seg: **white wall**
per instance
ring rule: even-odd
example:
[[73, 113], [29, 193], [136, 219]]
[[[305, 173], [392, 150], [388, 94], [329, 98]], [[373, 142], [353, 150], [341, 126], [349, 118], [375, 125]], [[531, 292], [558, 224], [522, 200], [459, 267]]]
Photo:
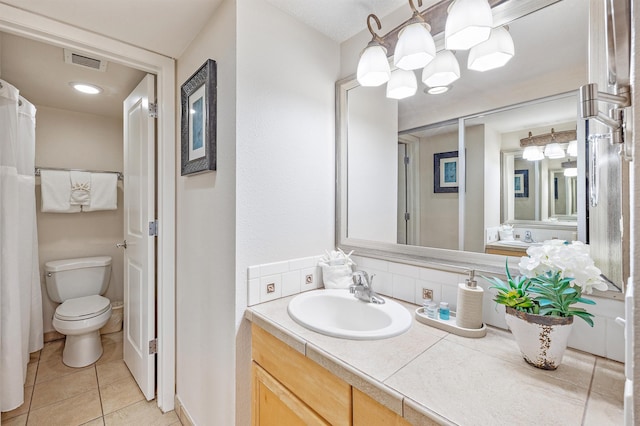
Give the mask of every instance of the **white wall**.
[[322, 252], [334, 246], [334, 84], [338, 77], [339, 45], [261, 0], [229, 0], [222, 3], [203, 30], [178, 60], [177, 78], [180, 85], [209, 57], [218, 63], [218, 171], [177, 179], [177, 397], [196, 424], [250, 424], [250, 327], [243, 318], [247, 303], [247, 266]]
[[[40, 182], [38, 177], [36, 181], [36, 199], [40, 265], [43, 299], [43, 332], [53, 331], [52, 319], [57, 303], [51, 301], [47, 295], [44, 278], [44, 265], [46, 261], [88, 256], [107, 255], [113, 258], [111, 280], [105, 296], [113, 301], [123, 301], [123, 251], [114, 245], [123, 239], [123, 201], [122, 182], [118, 184], [118, 210], [67, 214], [41, 212]], [[35, 165], [41, 167], [50, 167], [123, 171], [123, 129], [122, 119], [75, 112], [42, 106], [37, 106], [36, 123], [36, 146]]]
[[348, 183], [348, 207], [347, 211], [348, 237], [358, 239], [391, 243], [397, 243], [398, 211], [398, 150], [397, 101], [385, 97], [385, 86], [378, 87], [354, 88], [348, 92], [349, 113], [348, 118]]
[[[209, 58], [217, 61], [217, 171], [186, 177], [178, 176], [176, 184], [176, 227], [176, 352], [177, 396], [195, 423], [201, 425], [234, 425], [235, 363], [234, 359], [235, 271], [235, 204], [236, 78], [236, 2], [227, 0], [220, 5], [209, 22], [177, 61], [177, 105], [180, 105], [180, 85]], [[176, 119], [177, 170], [180, 171], [180, 107]]]

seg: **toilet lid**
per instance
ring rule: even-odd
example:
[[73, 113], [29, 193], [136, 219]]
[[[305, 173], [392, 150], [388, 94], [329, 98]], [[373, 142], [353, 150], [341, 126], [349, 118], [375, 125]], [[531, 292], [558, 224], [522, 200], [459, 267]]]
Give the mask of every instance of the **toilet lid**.
[[98, 295], [93, 295], [84, 297], [69, 299], [58, 306], [55, 313], [55, 317], [62, 320], [81, 320], [97, 316], [105, 312], [109, 309], [110, 305], [109, 299]]

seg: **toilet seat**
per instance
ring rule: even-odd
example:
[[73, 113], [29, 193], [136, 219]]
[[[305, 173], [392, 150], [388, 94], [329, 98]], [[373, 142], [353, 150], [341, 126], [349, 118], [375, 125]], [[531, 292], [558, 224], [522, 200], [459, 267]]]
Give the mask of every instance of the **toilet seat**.
[[84, 297], [69, 299], [59, 305], [55, 312], [55, 318], [66, 321], [77, 321], [84, 320], [98, 316], [109, 310], [110, 306], [110, 299], [97, 295], [93, 295]]

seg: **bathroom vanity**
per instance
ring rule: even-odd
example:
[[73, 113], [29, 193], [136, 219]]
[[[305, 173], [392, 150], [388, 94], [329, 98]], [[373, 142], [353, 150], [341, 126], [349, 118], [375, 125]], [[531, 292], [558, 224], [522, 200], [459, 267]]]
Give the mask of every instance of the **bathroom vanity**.
[[[462, 338], [414, 321], [406, 333], [389, 339], [357, 341], [330, 337], [309, 330], [295, 323], [286, 312], [291, 296], [247, 308], [246, 317], [252, 324], [252, 420], [254, 425], [286, 424], [406, 425], [539, 424], [623, 424], [623, 364], [569, 349], [557, 371], [539, 370], [524, 363], [511, 333], [490, 327], [486, 337], [478, 339]], [[413, 314], [417, 306], [399, 301]]]

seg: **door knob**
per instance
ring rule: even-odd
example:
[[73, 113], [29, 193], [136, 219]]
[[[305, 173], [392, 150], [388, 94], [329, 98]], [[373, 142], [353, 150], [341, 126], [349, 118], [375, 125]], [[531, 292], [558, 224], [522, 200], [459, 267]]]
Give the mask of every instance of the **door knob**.
[[127, 247], [127, 241], [125, 240], [121, 243], [116, 243], [115, 246], [119, 248], [123, 248], [126, 249]]

